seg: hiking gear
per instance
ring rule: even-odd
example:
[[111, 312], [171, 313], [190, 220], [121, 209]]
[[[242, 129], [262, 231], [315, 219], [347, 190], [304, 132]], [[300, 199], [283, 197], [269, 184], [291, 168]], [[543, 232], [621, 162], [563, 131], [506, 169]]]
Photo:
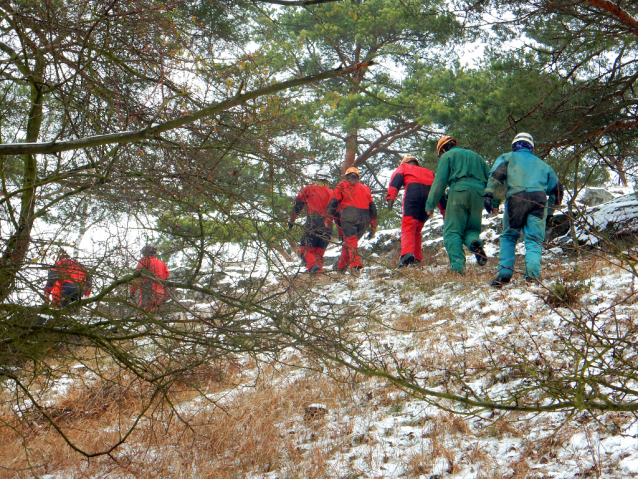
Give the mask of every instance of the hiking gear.
[[374, 238], [376, 234], [376, 228], [372, 228], [367, 237], [368, 240], [370, 240]]
[[553, 208], [557, 204], [560, 190], [555, 173], [551, 167], [535, 156], [527, 148], [515, 152], [507, 153], [499, 157], [492, 168], [485, 192], [494, 194], [494, 201], [500, 201], [506, 196], [503, 224], [503, 232], [500, 238], [499, 271], [503, 270], [509, 274], [513, 274], [515, 258], [515, 247], [519, 238], [523, 235], [526, 248], [525, 263], [525, 275], [540, 278], [540, 268], [542, 244], [545, 234], [547, 207]]
[[535, 145], [534, 142], [532, 135], [524, 132], [520, 132], [522, 133], [517, 134], [512, 141], [512, 146], [520, 142], [525, 143], [530, 146], [525, 147], [528, 148], [533, 149]]
[[[405, 163], [400, 165], [392, 175], [386, 198], [387, 201], [394, 201], [400, 189], [404, 187], [402, 228], [401, 243], [401, 256], [411, 252], [419, 259], [421, 252], [421, 230], [428, 217], [425, 206], [434, 176], [433, 172], [428, 169]], [[438, 205], [443, 215], [445, 209], [445, 198]]]
[[484, 207], [488, 214], [492, 213], [494, 209], [493, 204], [493, 195], [490, 193], [488, 193], [484, 195]]
[[537, 278], [529, 276], [525, 276], [525, 282], [527, 286], [531, 286], [535, 284], [539, 281], [539, 278]]
[[420, 164], [418, 160], [413, 156], [409, 155], [407, 155], [402, 159], [401, 164], [403, 164], [407, 163], [411, 161], [414, 161], [418, 164], [415, 166], [419, 166]]
[[335, 271], [342, 274], [345, 273], [346, 267], [345, 265], [341, 265], [341, 260], [340, 258], [336, 260], [332, 267], [333, 271]]
[[312, 268], [310, 268], [310, 273], [316, 274], [317, 273], [321, 271], [321, 270], [320, 266], [315, 264], [315, 265], [312, 266]]
[[457, 145], [457, 141], [453, 138], [450, 136], [445, 135], [441, 138], [437, 144], [437, 154], [439, 158], [440, 158], [445, 151], [442, 151], [443, 147], [448, 144], [452, 142], [455, 147]]
[[482, 245], [477, 241], [473, 241], [470, 245], [470, 251], [475, 253], [475, 257], [478, 265], [483, 266], [487, 264], [487, 256], [484, 250]]
[[399, 266], [398, 264], [397, 268], [401, 268], [415, 263], [416, 259], [415, 260], [415, 255], [411, 253], [408, 253], [401, 256], [400, 259]]
[[480, 238], [484, 188], [489, 174], [489, 169], [482, 157], [472, 151], [454, 146], [441, 156], [435, 178], [425, 207], [427, 211], [433, 210], [435, 205], [441, 201], [444, 196], [445, 188], [449, 186], [448, 196], [444, 219], [444, 244], [449, 258], [451, 270], [463, 274], [465, 270], [465, 256], [463, 245], [470, 249], [472, 242], [478, 241], [482, 248], [483, 243]]
[[[139, 290], [140, 292], [140, 307], [147, 311], [168, 300], [169, 288], [163, 285], [146, 278], [140, 278], [133, 282], [131, 288], [131, 294]], [[139, 261], [136, 270], [143, 269], [147, 275], [163, 281], [168, 278], [170, 274], [165, 263], [155, 257], [147, 256]]]
[[149, 244], [144, 246], [141, 250], [141, 252], [142, 256], [146, 257], [155, 256], [157, 252], [157, 248], [155, 245]]
[[[328, 183], [330, 180], [330, 175], [323, 173], [317, 173], [315, 176], [315, 181], [319, 182], [320, 183]], [[319, 185], [322, 186], [324, 185]]]
[[511, 278], [511, 276], [498, 274], [496, 278], [490, 282], [489, 286], [494, 287], [500, 289], [501, 287], [510, 282]]
[[393, 208], [394, 202], [396, 200], [392, 199], [388, 199], [386, 200], [388, 209], [390, 212]]
[[325, 252], [325, 247], [321, 247], [313, 246], [307, 247], [303, 246], [299, 248], [304, 253], [304, 259], [303, 266], [306, 266], [307, 271], [311, 271], [315, 266], [319, 268], [318, 271], [322, 271], [323, 269], [324, 256]]
[[348, 176], [350, 174], [356, 174], [360, 179], [360, 174], [358, 168], [354, 167], [351, 167], [347, 169], [344, 176]]

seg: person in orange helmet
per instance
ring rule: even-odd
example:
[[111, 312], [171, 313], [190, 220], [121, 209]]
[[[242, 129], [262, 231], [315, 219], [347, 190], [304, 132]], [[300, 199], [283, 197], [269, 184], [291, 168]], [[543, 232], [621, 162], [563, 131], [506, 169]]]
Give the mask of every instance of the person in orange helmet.
[[451, 270], [460, 274], [464, 274], [466, 261], [463, 246], [475, 254], [476, 261], [481, 266], [487, 264], [487, 258], [483, 246], [483, 242], [480, 238], [482, 224], [483, 192], [489, 176], [489, 168], [483, 158], [473, 151], [458, 147], [456, 139], [449, 136], [443, 136], [439, 141], [437, 147], [437, 153], [440, 159], [438, 165], [436, 175], [430, 191], [426, 205], [426, 210], [429, 215], [444, 195], [445, 189], [449, 186], [443, 234], [444, 238], [444, 244], [449, 258]]
[[[392, 210], [396, 198], [400, 189], [404, 187], [401, 241], [401, 255], [398, 268], [422, 262], [422, 240], [421, 231], [429, 216], [426, 212], [425, 206], [434, 177], [434, 173], [430, 170], [420, 166], [418, 160], [413, 156], [409, 155], [404, 157], [400, 165], [391, 177], [386, 199], [388, 209]], [[445, 216], [445, 198], [443, 197], [438, 205], [441, 212]]]
[[335, 269], [343, 273], [349, 266], [353, 274], [358, 273], [363, 267], [358, 251], [358, 241], [365, 233], [369, 225], [371, 229], [369, 238], [375, 237], [377, 226], [377, 211], [369, 188], [361, 183], [359, 169], [352, 167], [346, 171], [345, 180], [339, 183], [335, 189], [335, 197], [328, 203], [325, 225], [328, 227], [337, 211], [341, 210], [341, 228], [344, 239], [340, 258]]

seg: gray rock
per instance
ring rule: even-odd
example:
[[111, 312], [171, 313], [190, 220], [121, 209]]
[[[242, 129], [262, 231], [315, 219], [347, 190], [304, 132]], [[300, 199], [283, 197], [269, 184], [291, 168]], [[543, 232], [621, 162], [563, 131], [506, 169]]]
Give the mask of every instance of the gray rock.
[[611, 201], [615, 197], [610, 193], [602, 188], [586, 188], [580, 197], [579, 201], [584, 204], [591, 207]]

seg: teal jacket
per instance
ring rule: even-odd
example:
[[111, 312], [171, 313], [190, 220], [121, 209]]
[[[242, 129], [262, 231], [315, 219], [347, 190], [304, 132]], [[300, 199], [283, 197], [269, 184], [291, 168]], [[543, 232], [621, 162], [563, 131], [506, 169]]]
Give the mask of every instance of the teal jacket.
[[486, 163], [482, 157], [473, 151], [457, 147], [453, 147], [442, 155], [439, 161], [434, 181], [431, 187], [426, 206], [426, 211], [432, 211], [440, 201], [444, 193], [447, 186], [451, 186], [458, 181], [469, 180], [482, 183], [481, 188], [483, 188], [487, 181], [489, 173], [489, 169]]
[[523, 192], [543, 191], [548, 197], [548, 202], [552, 207], [556, 205], [558, 190], [558, 183], [556, 174], [550, 166], [527, 149], [522, 149], [515, 152], [505, 153], [498, 158], [490, 171], [485, 193], [492, 193], [494, 197], [494, 206], [496, 207], [508, 196]]

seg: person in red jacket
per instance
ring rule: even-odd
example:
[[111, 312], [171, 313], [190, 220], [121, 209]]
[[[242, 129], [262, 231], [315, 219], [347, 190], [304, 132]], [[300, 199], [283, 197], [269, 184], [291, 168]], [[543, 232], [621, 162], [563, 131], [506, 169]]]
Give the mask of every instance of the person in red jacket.
[[[419, 162], [414, 156], [408, 155], [402, 161], [400, 165], [392, 175], [386, 198], [388, 209], [392, 210], [396, 198], [401, 188], [405, 186], [405, 192], [403, 198], [403, 208], [401, 242], [401, 256], [398, 268], [422, 261], [422, 240], [421, 231], [429, 216], [426, 212], [425, 206], [434, 177], [434, 173], [428, 169], [419, 166]], [[438, 205], [443, 216], [445, 212], [445, 199]]]
[[368, 187], [360, 183], [360, 175], [357, 168], [351, 167], [346, 172], [345, 181], [340, 182], [335, 189], [335, 197], [330, 200], [327, 209], [328, 218], [324, 221], [327, 227], [330, 223], [330, 218], [334, 217], [339, 209], [341, 213], [341, 227], [344, 240], [339, 261], [335, 269], [343, 273], [349, 265], [352, 273], [358, 273], [363, 267], [358, 251], [358, 241], [366, 231], [369, 224], [371, 226], [370, 239], [376, 234], [377, 222], [377, 210]]
[[296, 219], [305, 206], [307, 215], [302, 238], [300, 244], [300, 253], [305, 262], [307, 270], [312, 273], [320, 273], [323, 269], [323, 257], [331, 236], [332, 228], [332, 222], [325, 224], [326, 216], [326, 209], [330, 200], [334, 197], [334, 193], [328, 186], [328, 177], [318, 174], [315, 178], [315, 183], [304, 187], [296, 197], [293, 209], [290, 214], [289, 229], [292, 228]]
[[60, 308], [64, 308], [73, 303], [80, 300], [83, 290], [85, 298], [90, 295], [92, 285], [90, 276], [87, 273], [86, 268], [76, 261], [70, 258], [69, 254], [62, 249], [54, 266], [49, 270], [47, 281], [45, 288], [45, 299], [51, 302]]
[[[169, 291], [167, 287], [159, 283], [143, 277], [141, 280], [133, 282], [130, 292], [134, 298], [136, 291], [140, 290], [140, 307], [146, 310], [154, 309], [160, 304], [167, 300]], [[147, 245], [142, 248], [141, 252], [143, 257], [137, 265], [136, 270], [143, 269], [145, 276], [151, 276], [162, 281], [169, 277], [170, 274], [165, 263], [155, 257], [157, 250], [156, 246], [152, 245]]]

